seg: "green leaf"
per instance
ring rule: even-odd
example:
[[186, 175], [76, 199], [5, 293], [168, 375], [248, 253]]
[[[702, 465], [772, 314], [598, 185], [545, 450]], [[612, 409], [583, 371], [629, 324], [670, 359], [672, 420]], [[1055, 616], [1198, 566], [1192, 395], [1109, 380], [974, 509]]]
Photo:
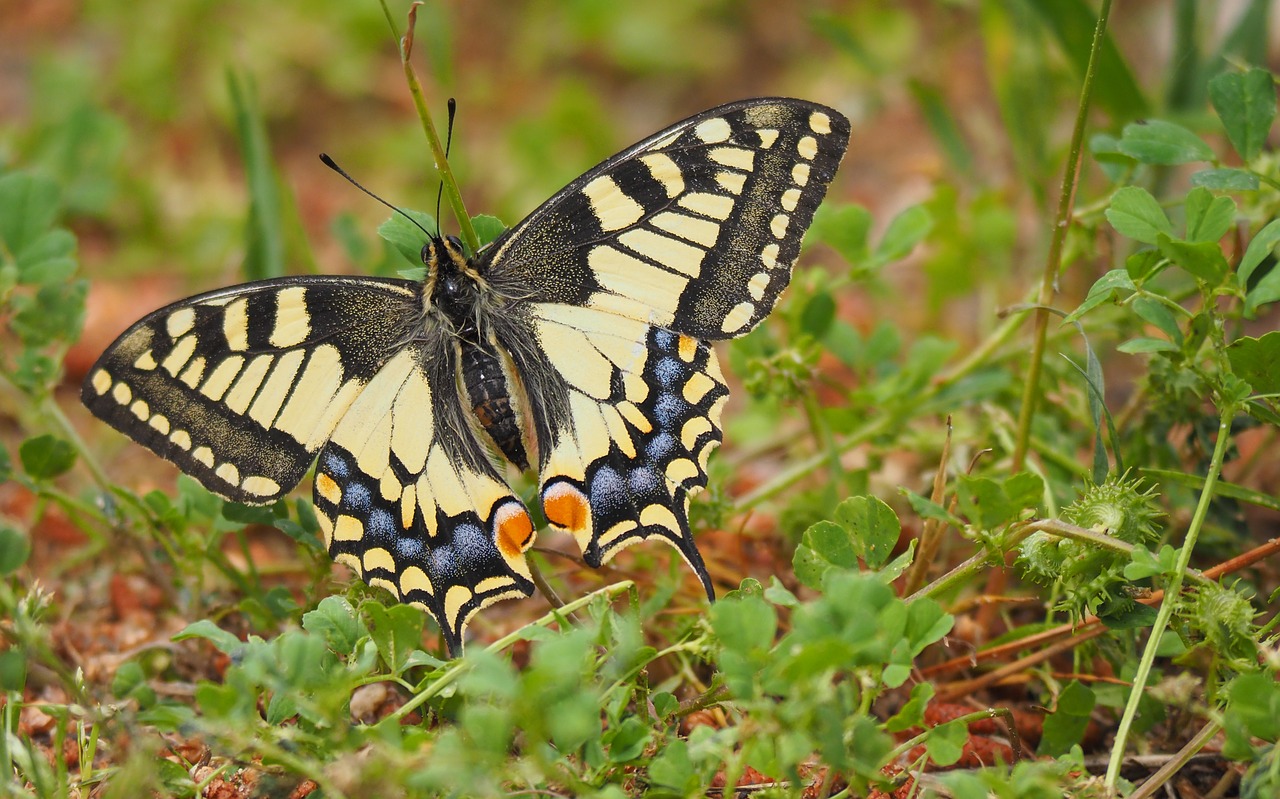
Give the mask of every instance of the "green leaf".
[[605, 736], [605, 742], [608, 747], [608, 757], [610, 762], [623, 763], [638, 759], [644, 752], [653, 736], [650, 730], [640, 719], [634, 716], [628, 716], [620, 724], [608, 730]]
[[824, 203], [816, 212], [805, 240], [805, 245], [825, 244], [836, 250], [848, 264], [857, 266], [864, 263], [868, 256], [868, 236], [873, 219], [868, 211], [860, 205]]
[[1179, 350], [1179, 346], [1166, 340], [1147, 337], [1138, 337], [1124, 342], [1117, 346], [1117, 351], [1128, 354], [1146, 354], [1160, 352], [1170, 352]]
[[1162, 254], [1171, 261], [1212, 288], [1221, 285], [1225, 280], [1230, 268], [1220, 247], [1215, 241], [1192, 243], [1172, 238], [1163, 234], [1158, 236], [1158, 246]]
[[60, 228], [56, 228], [45, 232], [27, 245], [15, 258], [18, 271], [18, 282], [28, 285], [40, 285], [62, 282], [73, 276], [78, 264], [73, 256], [76, 248], [76, 237], [69, 231]]
[[1249, 383], [1254, 392], [1261, 394], [1280, 394], [1280, 331], [1270, 331], [1259, 338], [1243, 337], [1232, 342], [1226, 350], [1233, 374]]
[[0, 690], [8, 692], [21, 692], [25, 689], [27, 677], [28, 653], [21, 647], [16, 646], [0, 652]]
[[1063, 322], [1067, 323], [1074, 322], [1090, 310], [1106, 302], [1127, 296], [1137, 290], [1134, 280], [1125, 269], [1113, 269], [1101, 276], [1091, 287], [1086, 298]]
[[1235, 168], [1210, 168], [1193, 173], [1190, 177], [1190, 181], [1193, 186], [1201, 186], [1212, 190], [1223, 191], [1251, 191], [1259, 189], [1260, 181], [1257, 175], [1246, 170]]
[[30, 555], [31, 549], [30, 540], [21, 532], [15, 528], [6, 524], [0, 524], [0, 576], [6, 576], [13, 573], [26, 563]]
[[172, 637], [175, 642], [191, 638], [200, 638], [210, 641], [217, 649], [225, 654], [232, 655], [243, 649], [245, 644], [233, 634], [217, 626], [212, 620], [203, 619], [187, 626]]
[[846, 499], [836, 508], [835, 519], [847, 532], [854, 545], [854, 549], [870, 569], [879, 569], [889, 560], [902, 532], [899, 521], [893, 510], [879, 498], [859, 496]]
[[888, 263], [904, 257], [909, 254], [916, 245], [926, 237], [933, 227], [932, 215], [924, 205], [917, 205], [905, 209], [891, 220], [885, 233], [875, 250], [874, 261], [878, 264]]
[[1210, 100], [1223, 125], [1234, 148], [1245, 162], [1250, 162], [1262, 152], [1276, 113], [1276, 99], [1274, 79], [1268, 71], [1256, 67], [1244, 72], [1225, 72], [1214, 77], [1208, 84]]
[[1136, 314], [1145, 321], [1155, 326], [1171, 340], [1181, 346], [1183, 339], [1183, 334], [1178, 325], [1177, 319], [1167, 305], [1149, 296], [1143, 296], [1135, 299], [1132, 306]]
[[481, 249], [496, 239], [505, 232], [506, 227], [500, 219], [492, 215], [483, 214], [472, 217], [472, 221]]
[[417, 608], [403, 604], [397, 604], [387, 607], [373, 601], [362, 604], [361, 610], [369, 616], [369, 632], [384, 662], [392, 673], [398, 673], [404, 667], [410, 653], [420, 648], [425, 620], [423, 613]]
[[281, 190], [279, 178], [272, 157], [264, 119], [258, 106], [253, 83], [228, 70], [227, 83], [234, 112], [239, 146], [247, 177], [250, 203], [246, 228], [246, 250], [242, 270], [246, 279], [254, 280], [282, 276], [285, 272], [285, 254]]
[[924, 711], [936, 691], [930, 682], [920, 682], [913, 687], [909, 699], [897, 713], [885, 722], [885, 731], [892, 733], [901, 732], [910, 728], [924, 725]]
[[76, 459], [76, 451], [70, 443], [51, 434], [45, 434], [25, 440], [20, 446], [19, 455], [25, 471], [32, 478], [38, 480], [48, 480], [64, 474], [72, 468]]
[[1178, 124], [1159, 119], [1125, 125], [1119, 145], [1120, 151], [1143, 163], [1158, 165], [1174, 165], [1202, 161], [1211, 161], [1215, 158], [1212, 149], [1192, 131]]
[[1231, 197], [1215, 196], [1207, 188], [1199, 187], [1188, 193], [1185, 203], [1186, 227], [1186, 240], [1193, 243], [1206, 242], [1217, 242], [1233, 228], [1237, 208]]
[[798, 579], [808, 587], [819, 590], [823, 588], [827, 573], [833, 569], [857, 569], [857, 553], [847, 530], [835, 522], [823, 520], [811, 525], [804, 533], [793, 557], [793, 568]]
[[723, 646], [733, 652], [748, 654], [754, 650], [767, 650], [772, 644], [776, 633], [777, 621], [776, 612], [771, 605], [758, 597], [747, 595], [737, 600], [727, 599], [714, 604], [711, 609], [711, 619], [712, 627]]
[[1065, 754], [1082, 740], [1096, 702], [1096, 697], [1090, 689], [1076, 680], [1071, 680], [1058, 695], [1055, 711], [1044, 718], [1043, 735], [1036, 754], [1043, 757], [1055, 757]]
[[1142, 187], [1127, 186], [1116, 190], [1105, 214], [1112, 226], [1121, 234], [1138, 241], [1149, 244], [1156, 244], [1159, 234], [1170, 234], [1172, 226], [1166, 214], [1154, 197]]
[[800, 316], [800, 329], [816, 339], [822, 339], [831, 327], [836, 315], [836, 304], [829, 292], [819, 289], [805, 304]]
[[59, 193], [57, 185], [50, 179], [25, 172], [12, 172], [0, 177], [0, 242], [8, 252], [17, 256], [22, 254], [27, 247], [47, 233], [59, 211]]
[[940, 766], [947, 766], [953, 764], [959, 760], [963, 752], [964, 743], [968, 740], [969, 734], [967, 727], [957, 721], [951, 721], [930, 729], [925, 745], [930, 758]]
[[339, 654], [353, 653], [360, 639], [368, 635], [368, 631], [350, 603], [344, 597], [330, 596], [321, 600], [315, 610], [303, 614], [302, 627], [308, 632], [319, 635], [323, 638], [330, 649]]
[[[1280, 219], [1275, 219], [1263, 227], [1248, 244], [1237, 270], [1237, 285], [1242, 290], [1247, 290], [1249, 281], [1257, 267], [1269, 256], [1273, 255], [1276, 247], [1280, 240]], [[1260, 306], [1280, 299], [1280, 269], [1272, 269], [1269, 273], [1263, 276], [1246, 296], [1245, 310], [1250, 316]]]
[[[378, 235], [392, 245], [393, 249], [400, 254], [411, 267], [423, 267], [422, 250], [428, 236], [422, 230], [435, 230], [436, 222], [432, 215], [419, 211], [408, 209], [401, 209], [403, 213], [394, 214], [378, 227]], [[405, 215], [414, 220], [406, 219]]]

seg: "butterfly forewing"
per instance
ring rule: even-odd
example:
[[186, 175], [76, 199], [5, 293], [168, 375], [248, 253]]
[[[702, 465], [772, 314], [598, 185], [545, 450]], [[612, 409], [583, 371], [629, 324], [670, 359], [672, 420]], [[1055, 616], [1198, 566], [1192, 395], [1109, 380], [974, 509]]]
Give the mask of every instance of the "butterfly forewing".
[[768, 98], [740, 102], [704, 112], [648, 139], [601, 164], [561, 191], [482, 254], [482, 269], [496, 285], [538, 301], [586, 305], [702, 338], [717, 339], [742, 335], [768, 314], [789, 279], [802, 239], [848, 144], [849, 121], [832, 109], [799, 100]]
[[406, 281], [327, 277], [297, 277], [259, 282], [197, 296], [151, 313], [120, 336], [92, 368], [82, 389], [82, 400], [96, 416], [191, 474], [212, 491], [233, 500], [257, 504], [277, 499], [298, 483], [350, 403], [411, 334], [412, 325], [420, 316], [416, 284]]

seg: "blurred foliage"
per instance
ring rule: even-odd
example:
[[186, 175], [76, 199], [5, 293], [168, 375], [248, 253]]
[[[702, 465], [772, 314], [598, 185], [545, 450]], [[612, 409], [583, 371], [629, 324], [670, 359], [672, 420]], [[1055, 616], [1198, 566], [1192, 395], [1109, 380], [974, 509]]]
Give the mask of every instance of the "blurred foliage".
[[[114, 2], [7, 4], [0, 26], [0, 543], [0, 795], [195, 796], [259, 781], [260, 795], [471, 795], [690, 796], [766, 771], [779, 795], [852, 795], [927, 762], [958, 763], [989, 737], [930, 715], [946, 696], [1014, 701], [968, 688], [939, 639], [967, 653], [1103, 615], [1109, 630], [1074, 645], [1070, 680], [1043, 663], [1025, 672], [1024, 702], [1051, 710], [1036, 760], [947, 778], [956, 797], [1102, 796], [1083, 768], [1088, 719], [1131, 720], [1136, 734], [1226, 730], [1225, 756], [1248, 763], [1241, 795], [1269, 797], [1277, 779], [1275, 569], [1256, 568], [1215, 583], [1199, 573], [1274, 536], [1280, 347], [1274, 307], [1280, 295], [1275, 79], [1266, 60], [1271, 3], [1119, 2], [1099, 53], [1075, 208], [1048, 277], [1057, 289], [1029, 425], [1018, 427], [1033, 337], [1026, 310], [1037, 301], [1099, 4], [1082, 0], [561, 1], [432, 3], [420, 8], [416, 56], [438, 118], [449, 95], [461, 103], [451, 158], [470, 209], [512, 223], [595, 162], [673, 120], [730, 99], [771, 94], [804, 96], [836, 106], [855, 122], [851, 151], [811, 231], [791, 288], [768, 325], [727, 347], [726, 370], [740, 379], [708, 493], [691, 510], [699, 533], [717, 537], [713, 574], [741, 588], [709, 610], [665, 553], [639, 546], [617, 568], [638, 581], [612, 584], [552, 554], [542, 559], [571, 604], [560, 616], [508, 602], [484, 616], [465, 659], [442, 662], [421, 613], [332, 574], [306, 499], [250, 509], [221, 501], [92, 425], [66, 390], [124, 325], [167, 300], [241, 279], [311, 271], [394, 275], [412, 267], [419, 234], [322, 167], [320, 150], [429, 227], [438, 188], [383, 12], [375, 2]], [[1025, 581], [1003, 588], [992, 566], [1021, 551]], [[1169, 588], [1163, 623], [1140, 599]], [[137, 582], [158, 596], [129, 616]], [[1147, 686], [1126, 709], [1131, 681]]]

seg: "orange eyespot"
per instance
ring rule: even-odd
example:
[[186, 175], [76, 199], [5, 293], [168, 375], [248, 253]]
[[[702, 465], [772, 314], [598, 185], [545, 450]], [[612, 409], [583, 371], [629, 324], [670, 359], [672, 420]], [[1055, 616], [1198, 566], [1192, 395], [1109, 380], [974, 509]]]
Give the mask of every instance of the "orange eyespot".
[[589, 506], [587, 498], [581, 491], [566, 482], [557, 482], [546, 490], [543, 497], [543, 510], [549, 522], [571, 532], [584, 531], [589, 518]]
[[495, 533], [495, 543], [504, 556], [511, 558], [517, 557], [531, 545], [534, 532], [532, 522], [526, 510], [517, 503], [509, 501], [497, 510], [494, 521]]

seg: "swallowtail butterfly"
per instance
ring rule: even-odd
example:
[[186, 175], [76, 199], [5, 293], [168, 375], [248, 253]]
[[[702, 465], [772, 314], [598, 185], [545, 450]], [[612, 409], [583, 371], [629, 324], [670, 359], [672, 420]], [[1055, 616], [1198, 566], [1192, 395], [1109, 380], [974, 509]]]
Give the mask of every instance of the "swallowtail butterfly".
[[690, 495], [705, 487], [707, 458], [722, 438], [719, 421], [728, 390], [710, 342], [743, 335], [766, 317], [789, 280], [802, 240], [848, 145], [850, 122], [831, 108], [795, 99], [763, 98], [723, 105], [684, 120], [615, 155], [578, 178], [472, 258], [454, 237], [432, 237], [423, 247], [424, 281], [315, 275], [272, 279], [205, 293], [162, 308], [133, 325], [109, 347], [85, 378], [81, 399], [94, 414], [231, 501], [268, 504], [293, 489], [315, 461], [313, 498], [328, 551], [367, 581], [431, 612], [456, 655], [470, 616], [495, 601], [532, 594], [533, 584], [524, 554], [536, 536], [530, 513], [502, 477], [503, 462], [538, 470], [540, 508], [551, 526], [573, 534], [587, 563], [596, 568], [626, 546], [654, 538], [676, 547], [713, 598], [712, 582], [691, 534], [686, 513]]

